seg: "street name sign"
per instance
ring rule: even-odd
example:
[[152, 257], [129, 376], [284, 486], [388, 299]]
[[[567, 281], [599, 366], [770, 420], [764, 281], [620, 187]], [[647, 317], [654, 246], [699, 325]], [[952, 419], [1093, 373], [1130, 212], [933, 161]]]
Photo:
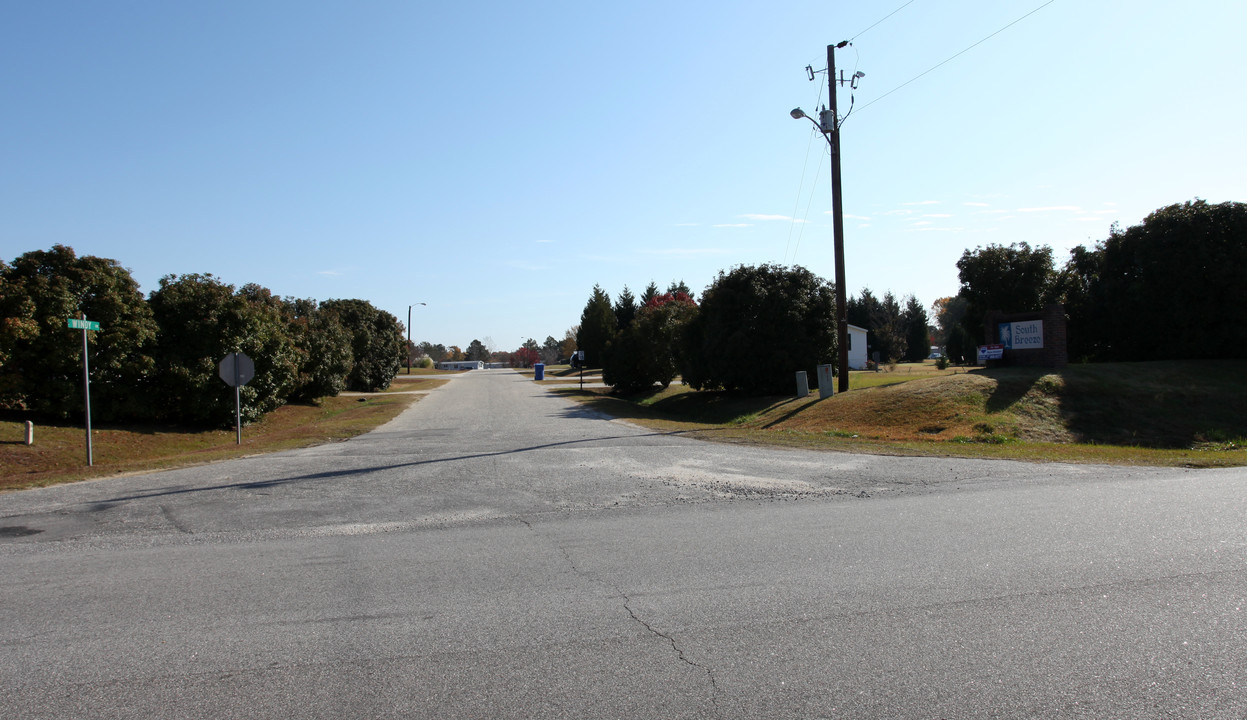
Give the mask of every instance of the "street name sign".
[[68, 318], [68, 329], [77, 329], [98, 331], [101, 329], [99, 321], [91, 321], [74, 318]]

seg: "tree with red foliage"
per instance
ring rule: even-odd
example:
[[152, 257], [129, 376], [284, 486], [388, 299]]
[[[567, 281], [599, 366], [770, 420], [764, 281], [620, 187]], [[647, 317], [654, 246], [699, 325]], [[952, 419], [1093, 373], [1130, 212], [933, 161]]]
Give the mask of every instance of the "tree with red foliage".
[[538, 351], [528, 347], [521, 347], [511, 354], [511, 361], [512, 367], [531, 368], [536, 363], [541, 361], [541, 356]]
[[626, 328], [621, 328], [607, 348], [603, 370], [603, 380], [624, 393], [644, 390], [656, 384], [666, 388], [678, 373], [678, 351], [683, 327], [698, 314], [698, 307], [688, 294], [682, 291], [654, 295], [638, 310], [634, 319]]

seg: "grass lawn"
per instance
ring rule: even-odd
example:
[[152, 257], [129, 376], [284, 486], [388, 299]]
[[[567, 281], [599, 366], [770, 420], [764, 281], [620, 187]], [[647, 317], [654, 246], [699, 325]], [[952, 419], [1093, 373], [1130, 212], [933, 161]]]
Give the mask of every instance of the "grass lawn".
[[454, 371], [427, 371], [420, 374], [413, 368], [413, 374], [409, 376], [401, 374], [394, 378], [389, 387], [383, 392], [390, 393], [400, 393], [416, 391], [428, 391], [444, 385], [450, 380], [437, 375], [447, 375]]
[[612, 396], [609, 389], [557, 390], [614, 415], [654, 428], [722, 441], [895, 454], [988, 457], [1027, 460], [1208, 467], [1247, 464], [1247, 361], [1202, 361], [1076, 365], [1057, 371], [1029, 368], [936, 370], [933, 364], [900, 365], [888, 372], [852, 372], [849, 392], [820, 402], [816, 393], [808, 397], [747, 397], [721, 392], [695, 392], [679, 384], [624, 398]]
[[36, 422], [33, 446], [24, 445], [25, 417], [11, 413], [0, 416], [0, 490], [34, 487], [90, 478], [192, 465], [238, 457], [339, 441], [361, 434], [390, 420], [422, 396], [413, 394], [378, 393], [373, 395], [327, 398], [315, 404], [292, 404], [281, 407], [257, 423], [242, 427], [242, 445], [237, 445], [235, 429], [205, 430], [158, 424], [93, 425], [92, 439], [94, 466], [85, 466], [85, 432], [82, 424]]

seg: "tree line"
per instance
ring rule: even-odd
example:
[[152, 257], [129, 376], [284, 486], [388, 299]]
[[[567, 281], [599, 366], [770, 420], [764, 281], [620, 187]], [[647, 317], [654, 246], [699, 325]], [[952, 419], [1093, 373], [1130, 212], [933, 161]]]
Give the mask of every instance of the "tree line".
[[1050, 247], [1019, 243], [966, 250], [957, 264], [961, 286], [957, 296], [936, 301], [936, 315], [951, 356], [972, 359], [974, 346], [989, 341], [982, 322], [988, 311], [1019, 312], [1041, 309], [1049, 303], [1063, 303], [1067, 317], [1068, 351], [1071, 361], [1130, 361], [1247, 357], [1247, 285], [1239, 275], [1247, 264], [1247, 203], [1233, 202], [1214, 204], [1196, 200], [1159, 208], [1137, 225], [1123, 231], [1115, 222], [1106, 238], [1091, 248], [1075, 247], [1063, 266], [1057, 267]]
[[243, 419], [250, 422], [288, 402], [334, 396], [344, 390], [375, 391], [387, 388], [407, 355], [401, 326], [396, 317], [361, 299], [317, 300], [274, 296], [268, 289], [253, 283], [237, 288], [209, 274], [167, 275], [146, 299], [128, 271], [112, 259], [76, 255], [72, 248], [58, 244], [49, 250], [24, 253], [9, 264], [0, 261], [0, 406], [62, 419], [82, 413], [82, 346], [80, 334], [67, 328], [67, 319], [84, 315], [102, 327], [90, 333], [89, 356], [93, 415], [102, 420], [152, 420], [208, 425], [228, 425], [233, 419], [233, 395], [217, 375], [218, 363], [229, 352], [245, 352], [255, 362], [256, 376], [241, 389]]
[[741, 266], [720, 273], [698, 300], [682, 281], [673, 283], [662, 293], [652, 281], [638, 299], [626, 286], [613, 305], [608, 294], [596, 285], [581, 314], [576, 340], [588, 366], [602, 368], [604, 381], [624, 393], [660, 385], [665, 387], [678, 375], [694, 389], [727, 389], [753, 394], [771, 394], [789, 391], [794, 371], [803, 370], [813, 374], [817, 365], [835, 358], [834, 290], [830, 283], [803, 268], [769, 265]]
[[500, 364], [511, 367], [527, 368], [539, 362], [551, 365], [566, 361], [576, 348], [575, 328], [568, 330], [562, 342], [549, 335], [541, 345], [530, 337], [514, 351], [497, 350], [490, 348], [488, 340], [473, 339], [467, 346], [466, 350], [454, 345], [448, 347], [442, 344], [425, 341], [414, 343], [411, 350], [413, 361], [428, 359], [428, 365], [448, 361], [480, 361]]

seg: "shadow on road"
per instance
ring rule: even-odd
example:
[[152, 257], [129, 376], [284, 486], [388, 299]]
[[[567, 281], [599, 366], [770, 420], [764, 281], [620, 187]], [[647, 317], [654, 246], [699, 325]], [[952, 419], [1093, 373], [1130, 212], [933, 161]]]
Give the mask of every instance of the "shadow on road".
[[631, 435], [620, 435], [588, 438], [550, 443], [515, 449], [470, 454], [386, 465], [311, 473], [261, 481], [232, 483], [201, 487], [184, 487], [141, 493], [98, 501], [89, 509], [96, 511], [109, 509], [115, 504], [129, 501], [194, 493], [236, 489], [245, 490], [271, 488], [303, 481], [328, 479], [352, 475], [361, 475], [397, 469], [423, 466], [516, 454], [560, 447], [615, 440], [654, 437], [671, 437], [692, 434], [699, 431], [680, 430], [667, 432], [655, 432]]

